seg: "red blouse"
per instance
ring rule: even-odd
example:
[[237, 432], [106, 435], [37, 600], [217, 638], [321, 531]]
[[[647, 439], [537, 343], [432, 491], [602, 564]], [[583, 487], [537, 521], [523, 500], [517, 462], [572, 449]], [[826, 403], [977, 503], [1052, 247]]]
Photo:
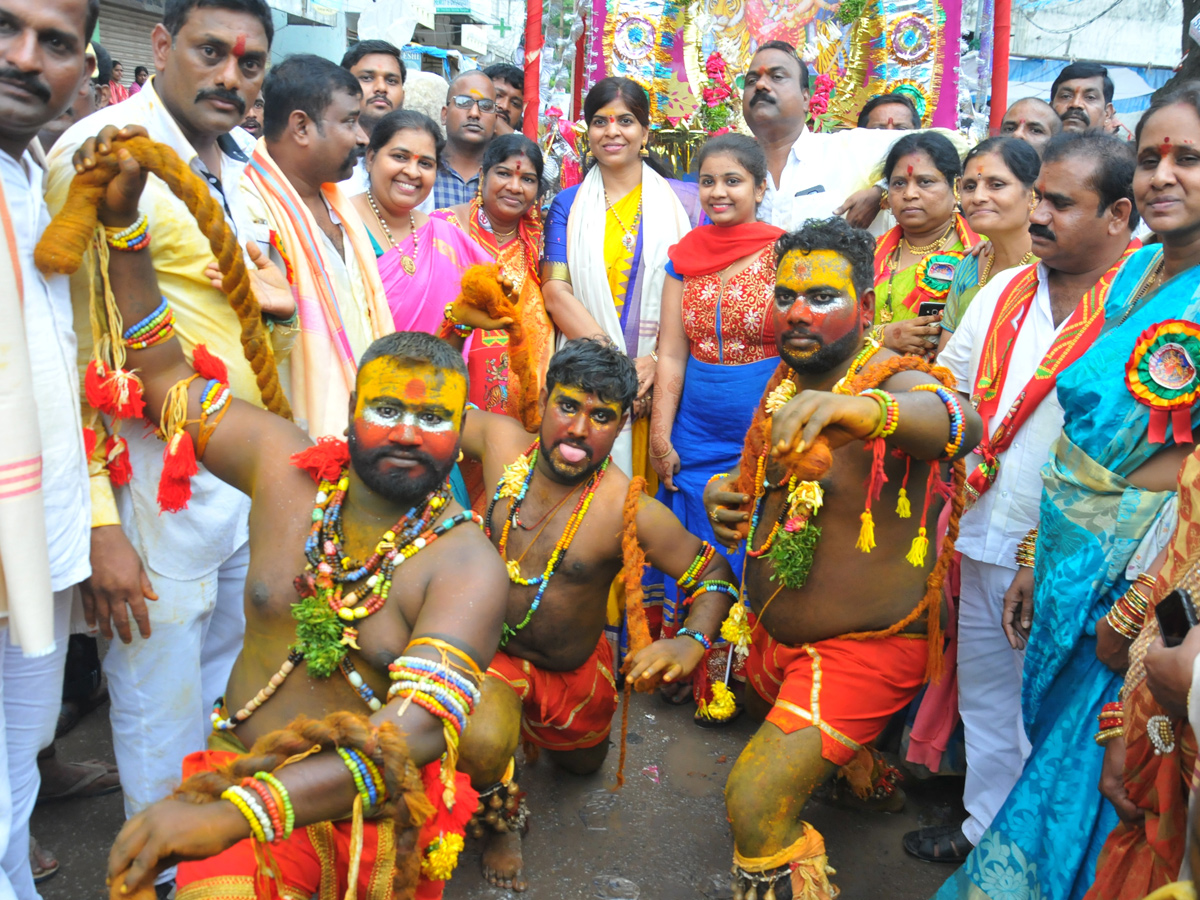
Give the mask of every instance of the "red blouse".
[[692, 356], [702, 362], [726, 365], [746, 364], [778, 356], [771, 313], [776, 279], [774, 248], [773, 244], [767, 246], [749, 266], [729, 279], [723, 290], [719, 273], [684, 278], [682, 306], [683, 322]]

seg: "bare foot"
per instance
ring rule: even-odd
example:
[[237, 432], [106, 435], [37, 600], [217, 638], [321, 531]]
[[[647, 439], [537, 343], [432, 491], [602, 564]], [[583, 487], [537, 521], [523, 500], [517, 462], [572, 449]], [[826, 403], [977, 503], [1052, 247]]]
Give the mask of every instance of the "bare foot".
[[503, 833], [490, 833], [486, 838], [486, 846], [482, 855], [482, 869], [485, 879], [494, 886], [521, 892], [527, 890], [528, 884], [523, 877], [522, 868], [523, 864], [521, 838], [518, 833], [512, 831]]

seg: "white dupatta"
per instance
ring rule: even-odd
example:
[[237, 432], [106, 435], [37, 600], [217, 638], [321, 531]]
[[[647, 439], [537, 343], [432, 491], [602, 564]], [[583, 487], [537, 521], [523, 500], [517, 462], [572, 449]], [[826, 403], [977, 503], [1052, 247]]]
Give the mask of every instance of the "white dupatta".
[[[609, 283], [604, 254], [604, 224], [608, 217], [601, 171], [595, 165], [581, 183], [572, 205], [567, 224], [567, 251], [573, 294], [618, 347], [632, 357], [648, 355], [656, 348], [668, 249], [692, 228], [685, 209], [666, 180], [643, 162], [640, 235], [642, 244], [640, 271], [630, 271], [630, 280], [641, 277], [640, 305], [638, 310], [637, 347], [628, 347]], [[632, 420], [625, 425], [613, 448], [613, 460], [628, 475], [632, 475]], [[559, 348], [567, 339], [560, 333], [558, 343]]]

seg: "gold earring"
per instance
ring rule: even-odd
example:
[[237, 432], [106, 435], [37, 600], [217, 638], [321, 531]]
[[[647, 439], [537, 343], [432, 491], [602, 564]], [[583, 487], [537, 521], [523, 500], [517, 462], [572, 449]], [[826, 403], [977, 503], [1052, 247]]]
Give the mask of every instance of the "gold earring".
[[462, 450], [460, 448], [459, 454], [458, 452], [457, 462], [461, 462], [464, 458], [464, 454]]
[[646, 145], [642, 145], [639, 156], [640, 155], [641, 158], [645, 158], [649, 157], [649, 152]]
[[953, 193], [956, 204], [960, 204], [961, 200], [959, 188], [959, 182], [957, 178], [953, 184]]
[[1039, 203], [1039, 200], [1036, 192], [1031, 192], [1029, 207], [1030, 212], [1034, 211], [1037, 207]]

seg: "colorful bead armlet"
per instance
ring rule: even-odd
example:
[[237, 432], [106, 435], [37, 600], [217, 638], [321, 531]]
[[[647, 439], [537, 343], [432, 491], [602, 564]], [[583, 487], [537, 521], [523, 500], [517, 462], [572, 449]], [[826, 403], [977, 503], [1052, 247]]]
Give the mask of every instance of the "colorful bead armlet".
[[1026, 533], [1018, 544], [1015, 555], [1015, 561], [1018, 567], [1034, 568], [1035, 562], [1038, 534], [1038, 529], [1035, 527]]
[[1100, 746], [1104, 746], [1116, 737], [1122, 737], [1124, 733], [1123, 706], [1119, 701], [1105, 704], [1097, 717], [1100, 729], [1094, 737], [1095, 742]]
[[337, 752], [353, 778], [355, 786], [364, 803], [366, 809], [373, 809], [381, 799], [376, 781], [368, 769], [365, 760], [356, 750], [338, 747]]
[[282, 805], [283, 813], [283, 827], [280, 840], [288, 840], [293, 830], [295, 822], [295, 812], [288, 791], [281, 781], [272, 774], [264, 771], [255, 772], [255, 778], [264, 783], [278, 795], [278, 802]]
[[880, 407], [880, 421], [872, 433], [868, 435], [867, 440], [871, 440], [881, 438], [886, 439], [896, 432], [899, 422], [899, 408], [896, 399], [890, 392], [877, 388], [871, 388], [861, 392], [859, 396], [868, 397], [876, 401]]
[[714, 546], [707, 542], [702, 542], [701, 550], [693, 560], [685, 572], [678, 578], [676, 583], [680, 590], [688, 594], [693, 593], [700, 582], [700, 577], [715, 556], [716, 551]]
[[149, 246], [150, 238], [148, 227], [148, 216], [143, 212], [132, 225], [122, 229], [106, 228], [106, 240], [109, 246], [116, 250], [132, 252], [142, 250]]
[[144, 319], [125, 330], [122, 336], [126, 347], [132, 350], [146, 349], [169, 340], [174, 335], [174, 314], [164, 296], [158, 307]]
[[677, 630], [675, 637], [688, 637], [693, 639], [701, 644], [705, 650], [710, 650], [712, 646], [710, 639], [699, 631], [686, 627], [682, 627]]
[[240, 782], [241, 787], [256, 794], [262, 801], [264, 809], [268, 817], [275, 838], [281, 840], [284, 832], [284, 826], [278, 803], [268, 786], [261, 781], [251, 777], [246, 777]]
[[950, 418], [950, 439], [943, 451], [943, 458], [952, 459], [957, 456], [962, 447], [965, 436], [965, 419], [960, 399], [957, 392], [950, 390], [939, 385], [927, 384], [921, 384], [913, 387], [910, 391], [925, 391], [935, 393], [946, 407]]

